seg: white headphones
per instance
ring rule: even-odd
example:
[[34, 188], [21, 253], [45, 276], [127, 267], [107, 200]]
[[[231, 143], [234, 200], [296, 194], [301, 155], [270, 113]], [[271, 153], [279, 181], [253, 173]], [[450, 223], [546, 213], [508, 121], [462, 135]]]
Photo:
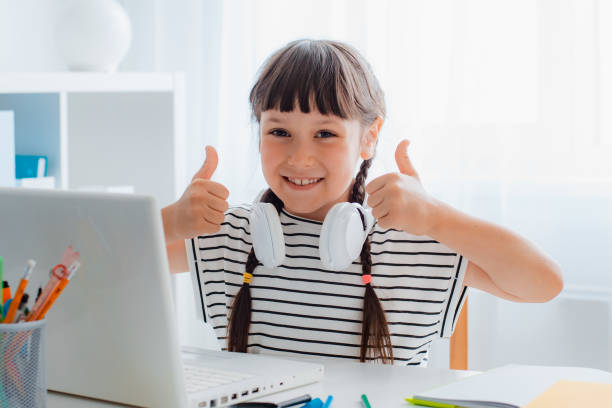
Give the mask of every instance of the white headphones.
[[[359, 256], [363, 245], [374, 223], [374, 219], [370, 210], [357, 203], [342, 202], [333, 206], [326, 216], [322, 227], [319, 244], [320, 259], [325, 267], [332, 270], [344, 270]], [[285, 257], [285, 248], [283, 231], [277, 210], [273, 204], [259, 202], [255, 203], [250, 215], [251, 236], [255, 253], [264, 266], [271, 268], [281, 265]]]

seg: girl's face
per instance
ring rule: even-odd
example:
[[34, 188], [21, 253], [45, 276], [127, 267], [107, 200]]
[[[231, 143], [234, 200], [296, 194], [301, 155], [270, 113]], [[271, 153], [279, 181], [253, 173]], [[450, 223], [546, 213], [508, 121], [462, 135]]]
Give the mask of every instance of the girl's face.
[[364, 130], [359, 121], [343, 119], [334, 115], [324, 115], [314, 110], [309, 113], [304, 113], [297, 109], [290, 112], [282, 112], [278, 110], [270, 110], [262, 112], [260, 120], [260, 148], [263, 172], [267, 183], [272, 190], [283, 202], [287, 211], [305, 218], [322, 221], [329, 210], [334, 204], [348, 200], [359, 158], [369, 159], [374, 152], [376, 138], [380, 125], [377, 120], [371, 129]]

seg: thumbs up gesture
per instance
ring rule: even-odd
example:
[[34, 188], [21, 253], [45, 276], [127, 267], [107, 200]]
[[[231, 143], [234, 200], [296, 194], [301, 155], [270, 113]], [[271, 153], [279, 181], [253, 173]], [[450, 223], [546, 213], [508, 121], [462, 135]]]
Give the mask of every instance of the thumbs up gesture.
[[211, 146], [206, 146], [206, 161], [194, 175], [190, 184], [178, 201], [162, 209], [162, 214], [166, 244], [180, 240], [194, 237], [200, 235], [218, 232], [225, 217], [224, 213], [228, 208], [227, 200], [229, 193], [226, 187], [219, 183], [210, 180], [218, 165], [218, 156], [216, 150]]
[[365, 186], [368, 197], [367, 203], [372, 209], [372, 213], [382, 228], [392, 228], [418, 235], [427, 235], [433, 225], [436, 201], [425, 191], [406, 151], [410, 141], [404, 138], [396, 148], [395, 157], [399, 172], [385, 174], [373, 180]]

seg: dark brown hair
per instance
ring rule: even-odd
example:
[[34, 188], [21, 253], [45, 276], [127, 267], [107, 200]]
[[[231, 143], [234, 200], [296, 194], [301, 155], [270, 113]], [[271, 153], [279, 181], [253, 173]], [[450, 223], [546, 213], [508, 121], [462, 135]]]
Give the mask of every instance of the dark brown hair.
[[[345, 119], [358, 119], [363, 126], [369, 126], [379, 117], [384, 118], [386, 111], [383, 92], [367, 61], [353, 48], [343, 43], [321, 40], [298, 40], [288, 44], [274, 54], [266, 61], [249, 97], [254, 118], [259, 122], [263, 111], [276, 108], [283, 112], [289, 112], [299, 107], [304, 114], [316, 109], [322, 114], [332, 114]], [[368, 278], [365, 285], [361, 344], [359, 357], [362, 362], [368, 359], [380, 359], [384, 363], [393, 363], [393, 351], [384, 310]], [[252, 248], [247, 258], [244, 282], [234, 300], [231, 310], [228, 328], [228, 351], [247, 352], [251, 313], [250, 278], [259, 263]], [[348, 201], [363, 204], [365, 195], [365, 182], [372, 158], [362, 162]], [[370, 277], [372, 264], [370, 252], [370, 241], [367, 237], [361, 252], [362, 276]], [[261, 198], [262, 202], [272, 203], [280, 214], [284, 204], [269, 188]]]

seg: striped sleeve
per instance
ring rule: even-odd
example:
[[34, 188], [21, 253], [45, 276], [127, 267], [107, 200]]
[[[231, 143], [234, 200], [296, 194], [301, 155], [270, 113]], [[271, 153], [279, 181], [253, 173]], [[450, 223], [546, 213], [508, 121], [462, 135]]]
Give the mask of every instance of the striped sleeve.
[[439, 334], [441, 338], [450, 338], [453, 332], [462, 307], [467, 294], [468, 287], [463, 285], [465, 274], [467, 269], [468, 261], [463, 255], [457, 254], [454, 261], [451, 278], [448, 282], [447, 291], [440, 318]]

